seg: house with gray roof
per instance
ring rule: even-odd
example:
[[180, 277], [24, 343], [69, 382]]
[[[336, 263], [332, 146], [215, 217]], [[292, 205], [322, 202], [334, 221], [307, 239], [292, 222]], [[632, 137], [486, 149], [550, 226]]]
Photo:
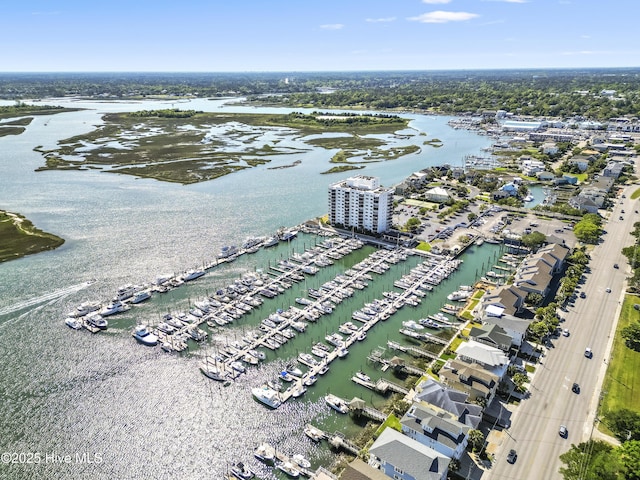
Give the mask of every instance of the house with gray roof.
[[492, 399], [498, 386], [500, 379], [496, 374], [490, 372], [477, 363], [469, 363], [456, 359], [449, 359], [443, 366], [439, 372], [439, 377], [440, 381], [452, 388], [459, 390], [467, 394], [472, 401], [476, 402], [480, 400], [488, 402]]
[[340, 476], [340, 480], [388, 480], [388, 477], [381, 471], [364, 462], [358, 458], [356, 458], [346, 466], [344, 470]]
[[383, 471], [388, 477], [398, 480], [446, 480], [450, 459], [444, 455], [391, 428], [387, 427], [375, 441], [369, 450], [370, 457], [369, 464]]
[[473, 363], [481, 365], [485, 369], [496, 376], [500, 379], [505, 375], [509, 360], [507, 356], [501, 349], [471, 340], [459, 345], [456, 351], [457, 359], [467, 363]]
[[506, 333], [506, 331], [499, 326], [494, 324], [485, 324], [481, 326], [473, 326], [469, 333], [469, 337], [473, 340], [499, 349], [505, 352], [509, 352], [513, 343], [513, 338]]
[[520, 348], [524, 340], [528, 328], [532, 320], [530, 319], [525, 319], [506, 314], [501, 314], [499, 315], [485, 315], [482, 319], [482, 323], [488, 325], [495, 325], [499, 327], [512, 339], [512, 343], [515, 347]]
[[448, 457], [458, 459], [463, 455], [468, 442], [468, 433], [471, 428], [459, 422], [448, 412], [415, 402], [401, 419], [402, 433]]
[[482, 298], [478, 316], [483, 317], [488, 306], [494, 306], [501, 309], [501, 313], [505, 313], [514, 316], [522, 312], [524, 305], [524, 300], [527, 293], [513, 285], [502, 285], [504, 286], [499, 286], [487, 292]]
[[468, 403], [469, 394], [460, 390], [450, 387], [431, 378], [427, 378], [416, 386], [415, 390], [414, 401], [427, 405], [431, 405], [448, 412], [456, 418], [458, 422], [468, 426], [476, 430], [481, 420], [482, 412], [482, 407], [474, 403]]

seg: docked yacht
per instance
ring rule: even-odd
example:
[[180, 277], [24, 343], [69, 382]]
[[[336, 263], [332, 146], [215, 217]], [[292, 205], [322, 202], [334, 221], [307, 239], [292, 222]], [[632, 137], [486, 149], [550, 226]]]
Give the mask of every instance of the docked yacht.
[[300, 454], [294, 454], [292, 458], [293, 461], [302, 468], [304, 469], [308, 469], [312, 466], [311, 465], [310, 461]]
[[218, 381], [224, 381], [228, 378], [225, 373], [225, 370], [212, 363], [205, 361], [200, 366], [200, 371], [207, 377], [213, 380]]
[[415, 330], [423, 330], [424, 326], [414, 320], [410, 320], [406, 321], [402, 322], [403, 327]]
[[318, 442], [324, 438], [324, 433], [319, 429], [310, 424], [307, 424], [304, 429], [304, 432], [309, 438], [315, 442]]
[[279, 242], [279, 240], [277, 236], [271, 236], [266, 239], [263, 244], [264, 247], [271, 247], [277, 245]]
[[336, 396], [332, 394], [327, 394], [325, 397], [325, 402], [333, 409], [340, 413], [345, 414], [349, 412], [348, 406], [343, 400]]
[[132, 297], [139, 288], [131, 284], [127, 284], [118, 288], [116, 295], [115, 300], [120, 301], [128, 299]]
[[158, 336], [154, 334], [150, 331], [146, 325], [138, 325], [132, 334], [135, 339], [141, 344], [149, 346], [153, 346], [157, 345], [158, 341]]
[[355, 377], [362, 381], [370, 383], [371, 381], [371, 379], [368, 375], [361, 371], [357, 371], [359, 372], [356, 372]]
[[142, 302], [150, 298], [151, 298], [151, 294], [149, 290], [138, 290], [131, 298], [130, 303], [135, 304], [141, 303]]
[[119, 300], [111, 302], [100, 311], [100, 314], [102, 317], [112, 315], [123, 312], [129, 309], [129, 306], [125, 304]]
[[68, 314], [69, 317], [80, 317], [85, 316], [93, 312], [100, 310], [101, 306], [102, 306], [100, 302], [84, 302], [77, 306], [73, 311]]
[[453, 292], [447, 296], [447, 299], [451, 301], [462, 301], [468, 299], [471, 295], [472, 291], [458, 290]]
[[94, 327], [98, 328], [102, 330], [106, 330], [108, 326], [108, 324], [107, 320], [103, 318], [100, 314], [96, 313], [91, 313], [87, 318], [87, 323]]
[[231, 245], [231, 246], [223, 246], [218, 256], [219, 259], [226, 259], [238, 254], [238, 250], [236, 246]]
[[265, 384], [259, 387], [252, 388], [252, 394], [254, 398], [267, 406], [274, 409], [278, 408], [282, 403], [280, 399], [279, 393]]
[[285, 369], [286, 371], [287, 372], [295, 377], [302, 377], [303, 373], [302, 371], [293, 364], [288, 364]]
[[289, 462], [281, 462], [276, 465], [276, 468], [280, 470], [286, 474], [288, 476], [294, 478], [298, 478], [300, 475], [300, 470], [297, 469], [293, 463]]
[[194, 280], [204, 275], [205, 271], [202, 269], [193, 269], [189, 270], [183, 275], [182, 280], [186, 282], [189, 281]]
[[269, 464], [275, 462], [275, 451], [274, 447], [267, 443], [262, 443], [255, 449], [254, 454], [255, 457], [264, 462]]
[[344, 344], [344, 338], [338, 333], [333, 333], [326, 336], [325, 335], [325, 340], [332, 345], [336, 347], [342, 347]]
[[254, 474], [252, 470], [241, 462], [239, 462], [231, 466], [230, 472], [236, 477], [241, 480], [249, 480], [253, 478]]
[[65, 324], [71, 328], [75, 330], [78, 330], [82, 328], [82, 322], [77, 318], [71, 317], [67, 317], [65, 320]]
[[318, 362], [314, 359], [312, 355], [307, 353], [301, 352], [298, 356], [298, 361], [304, 365], [305, 365], [311, 368], [318, 365]]

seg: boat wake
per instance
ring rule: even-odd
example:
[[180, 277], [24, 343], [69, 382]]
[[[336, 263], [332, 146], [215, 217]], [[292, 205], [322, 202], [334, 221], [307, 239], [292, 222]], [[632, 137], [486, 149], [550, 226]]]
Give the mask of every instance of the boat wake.
[[1, 308], [0, 309], [0, 317], [21, 311], [38, 305], [57, 300], [61, 298], [77, 292], [87, 287], [93, 283], [93, 281], [87, 281], [82, 283], [70, 286], [36, 297], [26, 300]]

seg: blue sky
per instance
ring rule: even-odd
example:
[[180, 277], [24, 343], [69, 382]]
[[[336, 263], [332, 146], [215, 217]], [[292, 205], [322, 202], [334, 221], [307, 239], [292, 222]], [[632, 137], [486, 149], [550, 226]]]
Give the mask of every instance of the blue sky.
[[638, 0], [229, 0], [31, 0], [7, 1], [0, 6], [0, 71], [195, 71], [214, 72], [269, 71], [417, 70], [525, 68], [640, 67], [640, 37], [637, 16], [640, 11]]

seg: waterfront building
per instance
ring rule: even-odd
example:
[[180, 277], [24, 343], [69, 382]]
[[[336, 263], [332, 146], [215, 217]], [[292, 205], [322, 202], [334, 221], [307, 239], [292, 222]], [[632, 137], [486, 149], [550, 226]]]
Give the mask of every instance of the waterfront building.
[[377, 177], [363, 176], [355, 176], [333, 184], [329, 188], [329, 223], [335, 226], [349, 229], [353, 228], [360, 231], [375, 233], [383, 233], [391, 227], [393, 210], [393, 189], [381, 187]]

